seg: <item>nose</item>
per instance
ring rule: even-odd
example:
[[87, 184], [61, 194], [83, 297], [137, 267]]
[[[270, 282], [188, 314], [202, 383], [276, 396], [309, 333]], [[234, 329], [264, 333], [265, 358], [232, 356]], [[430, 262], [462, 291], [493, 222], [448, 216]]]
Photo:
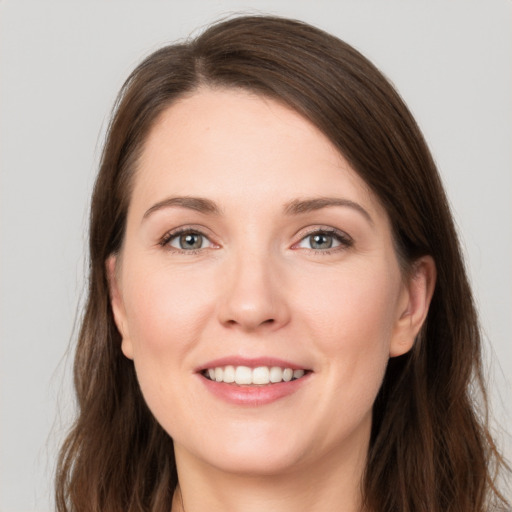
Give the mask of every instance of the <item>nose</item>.
[[276, 330], [288, 323], [290, 316], [289, 306], [286, 297], [286, 288], [283, 277], [283, 272], [280, 272], [277, 264], [268, 253], [248, 255], [239, 255], [235, 261], [226, 262], [230, 269], [224, 274], [221, 287], [223, 291], [218, 304], [219, 320], [225, 327], [238, 329], [248, 332], [260, 330]]

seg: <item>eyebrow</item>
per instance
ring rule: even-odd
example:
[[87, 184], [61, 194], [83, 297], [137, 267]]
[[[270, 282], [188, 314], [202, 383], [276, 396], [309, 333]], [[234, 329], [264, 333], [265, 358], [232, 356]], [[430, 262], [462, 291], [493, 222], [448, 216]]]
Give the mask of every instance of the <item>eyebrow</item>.
[[[344, 198], [322, 197], [317, 198], [305, 199], [296, 199], [286, 204], [284, 208], [285, 215], [298, 215], [330, 207], [348, 207], [354, 209], [365, 217], [369, 223], [373, 226], [374, 222], [368, 211], [359, 204], [353, 201]], [[186, 196], [178, 196], [164, 199], [150, 207], [143, 215], [143, 221], [153, 213], [164, 208], [179, 207], [194, 210], [204, 214], [219, 215], [222, 213], [220, 207], [213, 201], [205, 198]]]
[[373, 226], [374, 222], [371, 216], [366, 209], [362, 207], [359, 203], [344, 198], [322, 197], [317, 198], [294, 200], [288, 203], [285, 207], [285, 213], [289, 215], [298, 215], [318, 210], [329, 207], [348, 207], [355, 210], [364, 216], [369, 223]]
[[216, 203], [208, 199], [198, 197], [182, 196], [174, 197], [167, 198], [151, 206], [143, 215], [143, 220], [149, 217], [153, 213], [164, 208], [177, 207], [185, 208], [197, 211], [201, 213], [208, 214], [218, 215], [221, 213], [220, 209], [216, 204]]

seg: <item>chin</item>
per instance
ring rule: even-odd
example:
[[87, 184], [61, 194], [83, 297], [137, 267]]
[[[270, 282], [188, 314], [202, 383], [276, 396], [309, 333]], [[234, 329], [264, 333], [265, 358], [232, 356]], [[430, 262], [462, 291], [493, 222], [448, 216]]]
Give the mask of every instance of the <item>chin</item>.
[[249, 428], [242, 432], [225, 431], [225, 435], [219, 435], [213, 429], [199, 441], [188, 439], [182, 444], [175, 440], [175, 448], [177, 452], [177, 460], [190, 455], [197, 461], [227, 473], [251, 476], [268, 476], [287, 473], [298, 465], [307, 449], [301, 446], [300, 440], [290, 438], [289, 433], [274, 427], [273, 431], [269, 432], [262, 429], [258, 432], [255, 428]]
[[226, 473], [257, 477], [273, 476], [285, 474], [296, 468], [300, 458], [297, 454], [269, 447], [262, 449], [259, 446], [255, 449], [254, 447], [240, 448], [234, 447], [224, 448], [220, 456], [215, 456], [213, 460], [207, 461], [218, 469]]

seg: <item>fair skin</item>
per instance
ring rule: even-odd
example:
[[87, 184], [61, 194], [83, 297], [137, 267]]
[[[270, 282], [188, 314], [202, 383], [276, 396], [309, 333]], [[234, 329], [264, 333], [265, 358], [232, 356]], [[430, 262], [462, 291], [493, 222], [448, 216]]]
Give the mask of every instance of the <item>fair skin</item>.
[[[371, 411], [389, 358], [409, 351], [427, 313], [435, 279], [435, 266], [428, 256], [417, 261], [410, 279], [403, 278], [393, 245], [388, 217], [376, 197], [321, 132], [297, 113], [275, 101], [242, 91], [203, 88], [173, 104], [161, 115], [149, 135], [136, 172], [122, 251], [107, 261], [113, 309], [125, 356], [133, 360], [143, 395], [154, 416], [173, 439], [183, 503], [187, 512], [210, 510], [294, 512], [301, 510], [354, 512], [360, 509], [360, 484], [370, 437]], [[242, 381], [249, 371], [249, 383], [223, 382], [233, 370]], [[175, 498], [173, 510], [181, 510], [181, 499]], [[274, 373], [276, 383], [269, 382], [270, 367]]]

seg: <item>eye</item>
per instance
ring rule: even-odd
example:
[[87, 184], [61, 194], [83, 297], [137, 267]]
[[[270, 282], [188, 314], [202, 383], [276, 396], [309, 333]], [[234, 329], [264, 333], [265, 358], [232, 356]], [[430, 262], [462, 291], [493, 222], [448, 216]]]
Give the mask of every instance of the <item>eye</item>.
[[352, 245], [352, 239], [347, 235], [337, 230], [318, 230], [309, 234], [300, 240], [296, 247], [314, 250], [317, 251], [327, 251], [331, 249], [335, 249], [342, 246], [347, 247]]
[[191, 230], [168, 233], [161, 241], [161, 245], [170, 247], [182, 251], [195, 251], [214, 246], [213, 244], [206, 236], [199, 232]]

